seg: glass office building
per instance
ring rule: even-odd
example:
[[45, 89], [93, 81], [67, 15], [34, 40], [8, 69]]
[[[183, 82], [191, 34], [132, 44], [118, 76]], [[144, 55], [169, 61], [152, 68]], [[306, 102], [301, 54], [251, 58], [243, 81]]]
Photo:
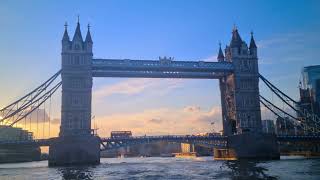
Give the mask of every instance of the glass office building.
[[310, 97], [316, 102], [319, 102], [320, 98], [320, 65], [316, 65], [314, 66], [309, 66], [305, 67], [302, 69], [301, 82], [301, 89], [305, 90], [309, 90]]

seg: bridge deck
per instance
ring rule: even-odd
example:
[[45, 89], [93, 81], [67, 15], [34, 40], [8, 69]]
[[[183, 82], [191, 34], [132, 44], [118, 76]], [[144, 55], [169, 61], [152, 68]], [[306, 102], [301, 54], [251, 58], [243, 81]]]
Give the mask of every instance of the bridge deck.
[[227, 73], [231, 73], [233, 70], [233, 64], [228, 62], [215, 62], [193, 61], [188, 61], [154, 60], [141, 60], [119, 59], [93, 59], [92, 64], [92, 72], [94, 77], [131, 77], [154, 78], [186, 78], [209, 79], [216, 79], [222, 76]]

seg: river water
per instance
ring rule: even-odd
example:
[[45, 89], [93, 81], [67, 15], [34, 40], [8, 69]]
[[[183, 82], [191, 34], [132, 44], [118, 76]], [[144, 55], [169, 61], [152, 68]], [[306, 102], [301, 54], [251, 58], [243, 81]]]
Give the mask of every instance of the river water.
[[33, 179], [108, 179], [222, 179], [290, 179], [292, 180], [301, 179], [305, 180], [320, 179], [320, 159], [307, 159], [300, 157], [281, 157], [281, 160], [273, 161], [216, 161], [209, 157], [201, 157], [188, 159], [182, 158], [164, 158], [151, 157], [147, 158], [101, 158], [101, 165], [93, 166], [63, 167], [51, 168], [47, 167], [48, 161], [22, 163], [0, 164], [0, 179], [24, 179], [28, 180]]

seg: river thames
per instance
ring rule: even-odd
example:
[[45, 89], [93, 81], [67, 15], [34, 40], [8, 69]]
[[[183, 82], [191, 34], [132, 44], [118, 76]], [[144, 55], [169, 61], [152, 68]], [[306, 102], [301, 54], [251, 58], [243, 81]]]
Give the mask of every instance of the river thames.
[[93, 166], [63, 167], [49, 168], [46, 161], [22, 163], [0, 164], [0, 179], [15, 179], [19, 180], [42, 179], [117, 179], [222, 179], [297, 179], [310, 180], [315, 179], [320, 179], [320, 159], [307, 159], [300, 157], [281, 157], [281, 160], [275, 161], [216, 161], [209, 157], [201, 157], [189, 159], [179, 158], [164, 158], [151, 157], [147, 158], [101, 158], [101, 165]]

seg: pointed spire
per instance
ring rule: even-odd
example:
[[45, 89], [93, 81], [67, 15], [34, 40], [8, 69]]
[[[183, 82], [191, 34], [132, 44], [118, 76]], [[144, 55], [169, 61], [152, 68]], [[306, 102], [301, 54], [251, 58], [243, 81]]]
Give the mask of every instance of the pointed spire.
[[234, 27], [232, 33], [232, 37], [230, 45], [231, 48], [236, 47], [240, 47], [242, 43], [242, 40], [238, 32], [238, 30], [236, 26], [234, 24]]
[[86, 36], [85, 42], [93, 43], [91, 36], [90, 29], [90, 24], [88, 24], [88, 30]]
[[72, 41], [76, 40], [80, 40], [82, 43], [83, 39], [81, 33], [80, 25], [79, 21], [79, 17], [78, 15], [78, 20], [77, 25], [74, 36]]
[[220, 61], [224, 61], [224, 56], [223, 52], [221, 48], [221, 42], [219, 42], [219, 50], [217, 60]]
[[252, 49], [257, 48], [253, 35], [253, 33], [251, 30], [251, 37], [249, 49]]
[[70, 40], [69, 37], [67, 30], [67, 25], [68, 27], [67, 23], [67, 21], [64, 26], [65, 26], [65, 29], [64, 34], [62, 40], [63, 41], [69, 41]]

